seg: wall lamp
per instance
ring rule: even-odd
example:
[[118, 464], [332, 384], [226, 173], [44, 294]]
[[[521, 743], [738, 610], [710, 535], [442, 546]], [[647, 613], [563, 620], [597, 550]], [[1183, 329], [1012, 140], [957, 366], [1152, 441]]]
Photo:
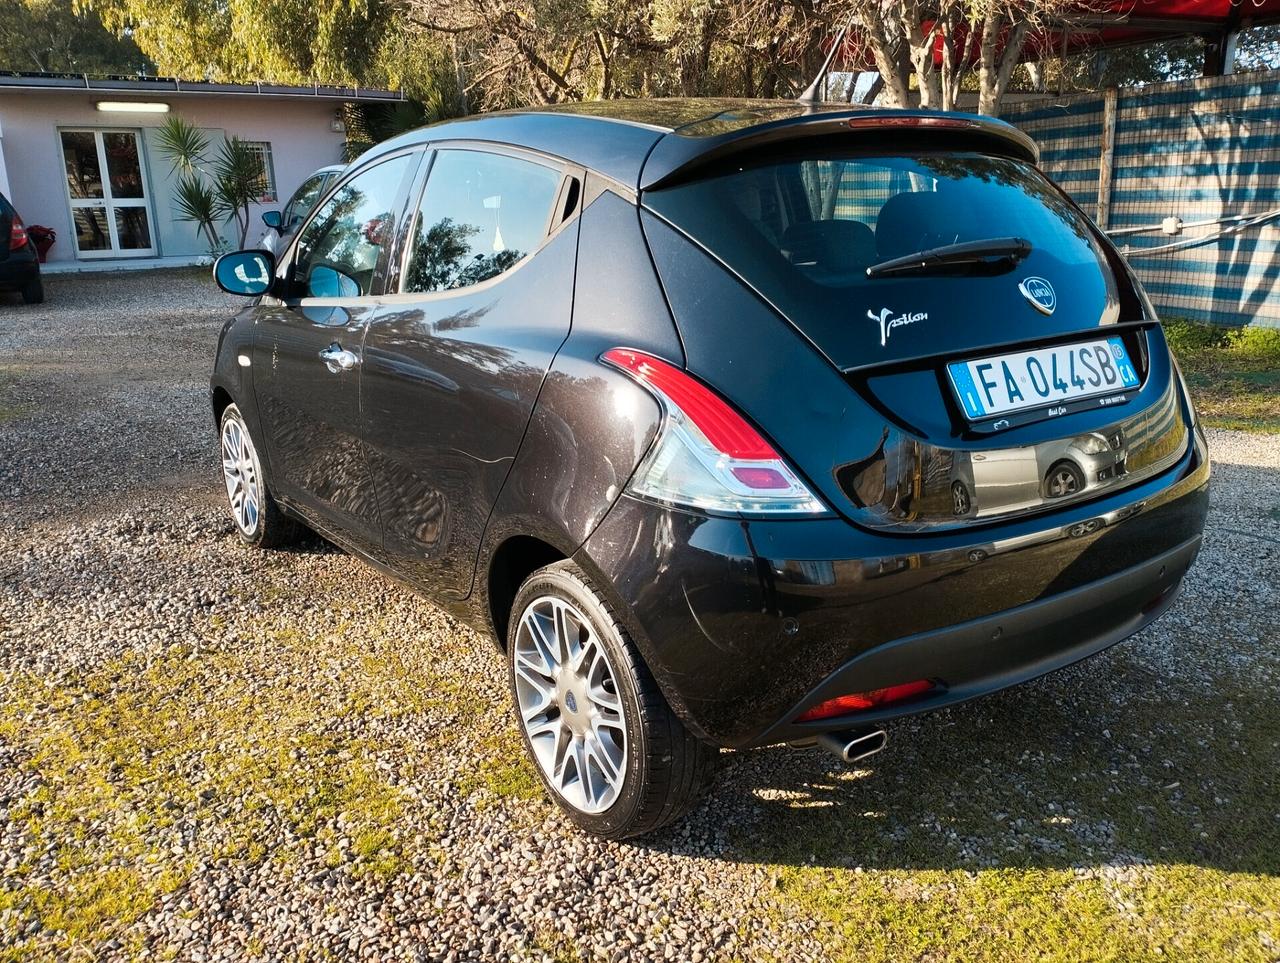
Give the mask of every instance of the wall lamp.
[[98, 111], [107, 112], [140, 113], [167, 113], [170, 109], [169, 104], [157, 102], [134, 102], [98, 101], [96, 105]]

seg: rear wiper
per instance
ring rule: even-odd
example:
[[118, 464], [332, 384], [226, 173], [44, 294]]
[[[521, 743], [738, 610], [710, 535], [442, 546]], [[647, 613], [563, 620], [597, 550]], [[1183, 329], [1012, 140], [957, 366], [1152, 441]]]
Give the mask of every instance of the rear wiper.
[[1032, 244], [1025, 239], [1017, 237], [1004, 237], [962, 242], [932, 248], [883, 261], [866, 268], [866, 275], [870, 278], [906, 271], [923, 270], [936, 266], [981, 262], [989, 258], [1005, 257], [1019, 262], [1032, 251]]

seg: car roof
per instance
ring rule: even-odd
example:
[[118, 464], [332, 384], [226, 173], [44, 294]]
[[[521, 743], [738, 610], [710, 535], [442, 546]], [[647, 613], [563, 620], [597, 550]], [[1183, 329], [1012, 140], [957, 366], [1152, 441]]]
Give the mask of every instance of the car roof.
[[603, 175], [632, 190], [651, 189], [735, 152], [780, 142], [857, 131], [874, 134], [911, 127], [919, 131], [949, 135], [949, 144], [961, 143], [1037, 161], [1038, 149], [1029, 137], [1005, 122], [980, 115], [844, 104], [803, 104], [793, 101], [710, 98], [655, 98], [651, 99], [595, 101], [489, 113], [440, 122], [399, 136], [374, 148], [364, 157], [377, 156], [412, 144], [475, 141], [523, 147], [555, 156]]

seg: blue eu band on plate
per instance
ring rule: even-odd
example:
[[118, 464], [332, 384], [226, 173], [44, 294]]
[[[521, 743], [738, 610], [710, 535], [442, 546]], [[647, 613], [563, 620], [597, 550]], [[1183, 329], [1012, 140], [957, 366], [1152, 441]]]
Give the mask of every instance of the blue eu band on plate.
[[948, 364], [948, 371], [958, 398], [967, 416], [972, 420], [1137, 388], [1139, 379], [1121, 338], [1117, 337], [1050, 347]]

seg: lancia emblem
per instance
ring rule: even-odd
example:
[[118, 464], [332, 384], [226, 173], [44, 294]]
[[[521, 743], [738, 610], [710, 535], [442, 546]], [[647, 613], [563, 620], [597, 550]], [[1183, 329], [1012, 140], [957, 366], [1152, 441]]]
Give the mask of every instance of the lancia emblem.
[[1039, 277], [1032, 276], [1024, 279], [1019, 285], [1019, 290], [1033, 307], [1045, 315], [1051, 315], [1056, 307], [1056, 294], [1048, 281]]

